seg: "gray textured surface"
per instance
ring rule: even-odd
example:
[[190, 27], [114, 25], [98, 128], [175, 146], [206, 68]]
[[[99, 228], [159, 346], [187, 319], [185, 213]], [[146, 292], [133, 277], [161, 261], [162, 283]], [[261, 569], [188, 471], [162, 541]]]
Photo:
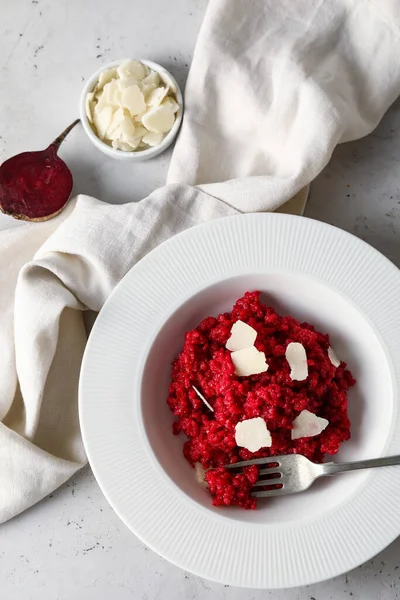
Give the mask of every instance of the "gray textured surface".
[[[0, 528], [0, 600], [109, 600], [196, 600], [388, 600], [400, 598], [400, 540], [362, 567], [328, 582], [300, 589], [277, 592], [240, 590], [210, 583], [185, 573], [157, 556], [132, 535], [114, 514], [102, 495], [89, 468], [85, 468], [71, 481], [40, 504]], [[115, 0], [111, 3], [100, 0], [13, 0], [0, 2], [0, 161], [17, 152], [44, 147], [76, 116], [78, 99], [83, 80], [101, 65], [118, 57], [141, 56], [163, 63], [183, 84], [207, 0], [176, 0], [166, 3], [161, 0]], [[392, 108], [376, 131], [367, 138], [339, 147], [328, 166], [312, 186], [307, 216], [328, 222], [352, 232], [372, 244], [400, 266], [400, 177], [400, 105], [399, 101]], [[72, 166], [77, 190], [114, 202], [137, 200], [164, 183], [169, 157], [168, 153], [150, 162], [136, 165], [122, 165], [101, 155], [91, 145], [82, 131], [76, 130], [63, 146], [63, 155]], [[0, 229], [16, 224], [5, 216], [0, 217]]]

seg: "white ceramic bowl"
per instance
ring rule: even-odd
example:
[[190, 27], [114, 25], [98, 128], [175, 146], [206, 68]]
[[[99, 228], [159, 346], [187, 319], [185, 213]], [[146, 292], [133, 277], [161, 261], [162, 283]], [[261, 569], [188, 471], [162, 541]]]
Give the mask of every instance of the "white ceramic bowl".
[[252, 214], [220, 219], [192, 228], [165, 242], [136, 264], [110, 296], [95, 323], [84, 356], [80, 384], [80, 418], [87, 455], [100, 486], [118, 515], [147, 545], [172, 562], [200, 576], [230, 585], [258, 588], [285, 588], [313, 583], [349, 571], [379, 552], [400, 534], [400, 468], [372, 469], [321, 480], [305, 493], [260, 502], [256, 511], [247, 511], [232, 507], [225, 509], [212, 506], [210, 495], [199, 486], [182, 452], [184, 436], [172, 436], [173, 415], [166, 404], [172, 360], [183, 346], [184, 334], [205, 317], [230, 310], [235, 300], [248, 290], [261, 290], [280, 313], [293, 315], [330, 334], [331, 343], [340, 358], [347, 362], [358, 383], [348, 394], [352, 439], [342, 445], [335, 460], [357, 460], [376, 456], [400, 454], [400, 320], [397, 313], [400, 294], [400, 270], [364, 242], [324, 223], [282, 214]]
[[112, 148], [101, 140], [94, 132], [87, 118], [85, 104], [87, 94], [93, 90], [98, 80], [100, 73], [108, 69], [119, 66], [125, 59], [114, 61], [103, 66], [90, 77], [83, 88], [79, 105], [80, 118], [84, 129], [91, 142], [101, 151], [105, 154], [111, 157], [119, 160], [134, 161], [140, 161], [152, 158], [160, 154], [164, 151], [172, 144], [176, 137], [182, 121], [183, 111], [183, 97], [177, 82], [170, 72], [160, 65], [151, 61], [143, 59], [137, 59], [141, 62], [158, 73], [163, 82], [168, 84], [174, 93], [179, 107], [173, 126], [159, 145], [144, 150], [128, 152]]

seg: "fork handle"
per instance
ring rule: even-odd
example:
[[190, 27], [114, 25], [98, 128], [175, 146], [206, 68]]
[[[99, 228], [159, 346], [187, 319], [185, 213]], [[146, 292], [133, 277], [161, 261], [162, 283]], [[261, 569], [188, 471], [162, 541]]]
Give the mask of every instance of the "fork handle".
[[400, 465], [400, 455], [394, 455], [396, 456], [383, 457], [353, 462], [337, 463], [331, 462], [323, 464], [323, 475], [333, 475], [340, 472], [343, 472], [368, 468], [396, 465]]

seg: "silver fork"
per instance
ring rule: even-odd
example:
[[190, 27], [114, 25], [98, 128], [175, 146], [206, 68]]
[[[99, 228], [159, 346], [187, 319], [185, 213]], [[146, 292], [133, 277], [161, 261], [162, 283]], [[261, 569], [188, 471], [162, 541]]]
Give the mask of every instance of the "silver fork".
[[264, 477], [255, 483], [253, 489], [260, 487], [268, 487], [269, 489], [258, 491], [252, 491], [252, 497], [268, 497], [286, 495], [304, 491], [310, 487], [316, 479], [322, 476], [330, 476], [339, 473], [368, 468], [396, 465], [400, 465], [400, 455], [364, 460], [355, 462], [337, 463], [331, 462], [320, 464], [313, 463], [305, 457], [299, 454], [287, 455], [256, 459], [234, 463], [226, 466], [229, 470], [252, 465], [260, 465], [265, 466], [259, 472], [260, 477]]

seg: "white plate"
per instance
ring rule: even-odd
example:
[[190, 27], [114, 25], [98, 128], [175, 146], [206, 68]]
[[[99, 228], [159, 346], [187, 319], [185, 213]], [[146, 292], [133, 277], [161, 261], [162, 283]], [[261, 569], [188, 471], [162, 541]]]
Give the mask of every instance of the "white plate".
[[400, 423], [397, 398], [400, 374], [400, 274], [396, 267], [370, 246], [349, 234], [325, 224], [300, 217], [274, 214], [255, 214], [222, 219], [192, 229], [173, 238], [148, 255], [130, 271], [106, 303], [92, 331], [83, 362], [80, 389], [80, 414], [85, 445], [93, 471], [108, 501], [128, 527], [151, 548], [175, 564], [202, 577], [232, 585], [259, 588], [284, 588], [312, 583], [332, 577], [358, 566], [392, 542], [400, 534], [400, 468], [391, 467], [343, 475], [317, 482], [308, 492], [260, 503], [256, 511], [212, 507], [210, 497], [194, 480], [193, 471], [182, 456], [182, 439], [171, 434], [172, 415], [166, 404], [171, 361], [182, 346], [184, 333], [204, 317], [232, 307], [233, 302], [247, 290], [261, 289], [279, 311], [307, 320], [331, 335], [331, 342], [340, 358], [347, 361], [358, 383], [349, 394], [349, 414], [352, 424], [352, 440], [343, 444], [336, 459], [353, 460], [382, 455], [400, 454]]

